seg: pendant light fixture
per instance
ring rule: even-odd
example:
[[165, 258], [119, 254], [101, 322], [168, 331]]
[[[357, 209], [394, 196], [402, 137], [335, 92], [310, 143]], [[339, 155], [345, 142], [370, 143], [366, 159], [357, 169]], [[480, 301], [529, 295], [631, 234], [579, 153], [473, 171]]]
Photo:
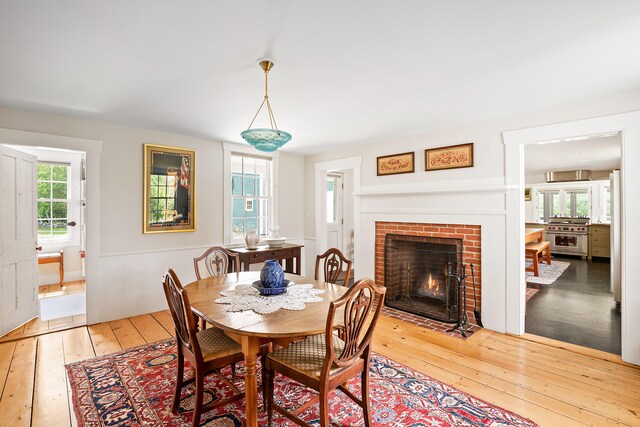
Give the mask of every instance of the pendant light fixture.
[[[260, 151], [268, 152], [272, 152], [283, 146], [286, 143], [291, 140], [292, 136], [288, 133], [278, 129], [277, 125], [270, 103], [268, 93], [268, 74], [275, 64], [272, 60], [262, 60], [258, 63], [264, 71], [265, 75], [265, 93], [264, 98], [250, 124], [247, 129], [240, 134], [246, 141]], [[251, 128], [262, 108], [266, 103], [271, 128]]]

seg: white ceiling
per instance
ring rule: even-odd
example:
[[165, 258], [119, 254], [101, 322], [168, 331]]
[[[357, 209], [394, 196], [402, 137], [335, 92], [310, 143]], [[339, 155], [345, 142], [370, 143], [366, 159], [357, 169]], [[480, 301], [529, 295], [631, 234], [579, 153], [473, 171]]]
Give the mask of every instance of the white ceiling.
[[536, 176], [542, 176], [545, 172], [574, 170], [581, 169], [596, 171], [610, 170], [620, 168], [621, 158], [621, 139], [620, 135], [604, 137], [544, 144], [534, 144], [525, 146], [525, 175], [529, 177]]
[[633, 0], [537, 0], [523, 1], [501, 0], [418, 0], [228, 1], [120, 0], [98, 1], [74, 0], [0, 0], [0, 105], [74, 115], [221, 140], [239, 142], [263, 95], [263, 76], [255, 60], [272, 56], [278, 63], [270, 75], [270, 97], [279, 126], [295, 136], [284, 149], [305, 154], [319, 152], [337, 144], [365, 142], [447, 126], [640, 89], [640, 2]]

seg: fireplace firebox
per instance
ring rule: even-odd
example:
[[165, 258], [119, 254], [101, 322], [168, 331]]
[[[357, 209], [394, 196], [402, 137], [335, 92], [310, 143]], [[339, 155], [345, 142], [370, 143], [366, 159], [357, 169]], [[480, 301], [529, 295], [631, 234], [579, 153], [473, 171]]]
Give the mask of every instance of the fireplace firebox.
[[453, 271], [457, 270], [458, 265], [462, 263], [463, 245], [463, 239], [386, 234], [384, 248], [384, 279], [387, 290], [385, 305], [401, 310], [445, 322], [457, 322], [457, 281], [447, 275], [448, 265], [452, 264]]

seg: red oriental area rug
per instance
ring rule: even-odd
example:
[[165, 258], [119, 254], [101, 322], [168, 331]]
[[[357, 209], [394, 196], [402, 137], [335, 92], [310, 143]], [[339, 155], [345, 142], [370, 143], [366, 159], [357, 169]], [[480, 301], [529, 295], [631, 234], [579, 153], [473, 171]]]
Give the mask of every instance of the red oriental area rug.
[[[176, 367], [175, 340], [166, 340], [67, 365], [67, 370], [73, 393], [73, 405], [79, 427], [98, 426], [157, 426], [186, 427], [190, 425], [193, 400], [193, 385], [183, 390], [180, 412], [176, 416], [170, 412]], [[371, 366], [371, 405], [374, 426], [415, 427], [440, 426], [536, 426], [533, 422], [446, 385], [375, 353]], [[348, 427], [363, 426], [362, 411], [338, 390], [330, 396], [331, 426]], [[244, 401], [240, 400], [203, 415], [201, 425], [209, 427], [244, 427]], [[296, 407], [313, 396], [314, 392], [284, 377], [276, 375], [276, 400], [288, 408]], [[204, 404], [228, 395], [232, 392], [213, 375], [206, 378]], [[302, 414], [303, 418], [313, 425], [319, 425], [317, 403]], [[274, 413], [274, 426], [295, 426], [290, 422]], [[240, 363], [234, 381], [243, 390], [243, 370]], [[359, 395], [359, 382], [357, 378], [350, 383], [350, 389]], [[260, 410], [259, 425], [266, 426], [266, 414]], [[230, 376], [230, 368], [226, 368], [225, 375]]]

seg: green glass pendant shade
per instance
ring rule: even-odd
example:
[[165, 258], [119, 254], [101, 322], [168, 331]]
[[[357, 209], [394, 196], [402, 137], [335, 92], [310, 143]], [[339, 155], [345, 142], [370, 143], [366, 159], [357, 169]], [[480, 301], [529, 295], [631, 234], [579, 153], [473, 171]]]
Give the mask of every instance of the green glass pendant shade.
[[275, 151], [291, 140], [292, 136], [288, 133], [281, 130], [270, 129], [266, 128], [255, 128], [253, 129], [248, 129], [242, 132], [241, 135], [248, 143], [257, 149], [264, 152], [271, 152]]

